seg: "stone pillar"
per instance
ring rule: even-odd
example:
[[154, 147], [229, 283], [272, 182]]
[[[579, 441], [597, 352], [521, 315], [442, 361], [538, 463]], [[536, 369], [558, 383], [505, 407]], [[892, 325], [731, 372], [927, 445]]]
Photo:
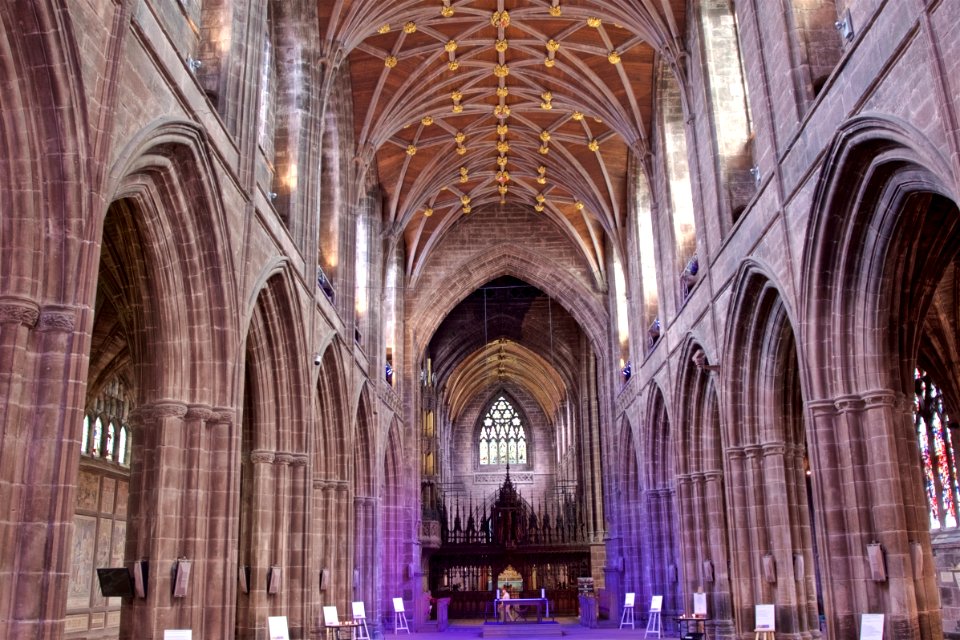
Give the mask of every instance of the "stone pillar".
[[71, 559], [74, 507], [85, 379], [79, 372], [87, 370], [86, 340], [76, 333], [82, 311], [78, 307], [58, 306], [41, 307], [33, 301], [15, 296], [4, 296], [0, 298], [0, 478], [0, 507], [5, 515], [0, 530], [3, 552], [0, 567], [0, 636], [10, 640], [60, 638], [66, 602], [66, 587]]

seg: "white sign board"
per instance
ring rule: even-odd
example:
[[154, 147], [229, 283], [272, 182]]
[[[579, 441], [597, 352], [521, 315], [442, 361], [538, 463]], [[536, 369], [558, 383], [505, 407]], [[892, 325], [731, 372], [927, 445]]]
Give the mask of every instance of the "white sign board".
[[662, 608], [663, 599], [663, 595], [653, 595], [651, 601], [650, 612], [660, 612]]
[[165, 630], [164, 633], [163, 640], [192, 640], [192, 630]]
[[404, 612], [404, 606], [402, 598], [396, 597], [392, 599], [393, 603], [394, 611], [398, 613]]
[[755, 626], [756, 630], [766, 630], [775, 631], [775, 605], [771, 604], [758, 604], [755, 608]]
[[882, 640], [884, 623], [884, 614], [862, 614], [861, 621], [860, 640]]
[[625, 593], [625, 607], [635, 607], [635, 593]]
[[363, 601], [356, 601], [352, 603], [352, 614], [354, 619], [365, 619], [365, 609]]
[[695, 592], [693, 595], [693, 612], [694, 616], [707, 617], [707, 605], [706, 594], [702, 592]]
[[278, 616], [274, 617], [268, 617], [268, 634], [269, 640], [290, 640], [286, 616]]

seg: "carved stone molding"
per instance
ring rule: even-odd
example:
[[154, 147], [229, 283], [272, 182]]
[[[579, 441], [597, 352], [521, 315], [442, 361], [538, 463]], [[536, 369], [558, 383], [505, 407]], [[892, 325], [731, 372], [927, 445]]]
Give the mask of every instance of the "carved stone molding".
[[134, 422], [144, 423], [151, 422], [167, 418], [183, 418], [188, 413], [188, 406], [182, 403], [172, 402], [159, 402], [142, 406], [131, 412], [130, 419]]
[[400, 398], [395, 389], [384, 383], [379, 394], [380, 401], [396, 415], [400, 415], [402, 411]]
[[206, 422], [211, 420], [216, 415], [210, 407], [206, 405], [189, 405], [185, 418], [187, 421], [197, 421]]
[[866, 409], [872, 409], [878, 407], [889, 407], [896, 408], [900, 406], [900, 400], [903, 395], [890, 390], [871, 390], [863, 394], [863, 401]]
[[271, 464], [274, 462], [275, 456], [274, 452], [263, 450], [256, 450], [250, 452], [250, 459], [253, 464]]
[[762, 446], [762, 456], [767, 457], [778, 456], [782, 457], [786, 454], [787, 446], [781, 442], [776, 442], [772, 443], [764, 443]]
[[860, 411], [864, 408], [864, 401], [860, 396], [854, 395], [846, 395], [835, 399], [835, 405], [838, 412], [843, 413], [848, 413]]
[[763, 447], [759, 445], [751, 445], [743, 447], [744, 456], [750, 459], [755, 459], [761, 456], [763, 451]]
[[815, 418], [827, 415], [831, 416], [836, 414], [837, 408], [834, 400], [826, 399], [819, 400], [814, 400], [807, 402], [807, 406], [810, 410]]
[[292, 464], [294, 458], [292, 454], [286, 453], [275, 453], [274, 460], [275, 464], [282, 465], [286, 466]]
[[307, 454], [290, 454], [290, 464], [295, 467], [306, 467], [308, 462], [308, 458]]
[[45, 331], [70, 333], [75, 331], [76, 325], [77, 312], [74, 308], [62, 306], [52, 306], [50, 307], [45, 307], [40, 313], [39, 321], [37, 327], [41, 331]]
[[39, 306], [29, 299], [12, 296], [0, 297], [0, 324], [20, 324], [30, 327], [35, 326], [40, 315]]
[[216, 413], [216, 419], [209, 421], [212, 423], [229, 425], [235, 423], [236, 419], [236, 413], [233, 409], [217, 407], [212, 410]]

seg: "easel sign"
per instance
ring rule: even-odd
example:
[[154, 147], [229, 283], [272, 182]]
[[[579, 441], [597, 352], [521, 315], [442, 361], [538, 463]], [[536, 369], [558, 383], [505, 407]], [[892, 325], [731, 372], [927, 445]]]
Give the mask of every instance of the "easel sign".
[[268, 617], [268, 634], [269, 640], [290, 640], [286, 616], [277, 616], [273, 617]]
[[164, 633], [163, 640], [192, 640], [192, 630], [165, 630]]
[[775, 631], [775, 605], [771, 604], [759, 604], [755, 606], [755, 626], [757, 631]]
[[707, 617], [707, 605], [706, 594], [702, 592], [695, 592], [693, 595], [693, 615], [699, 617]]
[[882, 640], [884, 623], [884, 614], [862, 614], [861, 621], [860, 640]]
[[625, 602], [624, 606], [631, 608], [635, 606], [635, 593], [625, 593]]
[[663, 599], [663, 595], [654, 595], [651, 600], [650, 611], [652, 613], [657, 613], [661, 612], [662, 608]]

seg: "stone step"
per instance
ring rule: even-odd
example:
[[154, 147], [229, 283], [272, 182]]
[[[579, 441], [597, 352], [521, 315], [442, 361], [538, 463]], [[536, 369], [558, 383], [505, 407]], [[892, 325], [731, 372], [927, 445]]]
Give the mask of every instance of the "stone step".
[[556, 622], [544, 622], [538, 623], [498, 624], [485, 624], [483, 627], [482, 638], [532, 638], [555, 637], [562, 637], [563, 633], [561, 626]]

